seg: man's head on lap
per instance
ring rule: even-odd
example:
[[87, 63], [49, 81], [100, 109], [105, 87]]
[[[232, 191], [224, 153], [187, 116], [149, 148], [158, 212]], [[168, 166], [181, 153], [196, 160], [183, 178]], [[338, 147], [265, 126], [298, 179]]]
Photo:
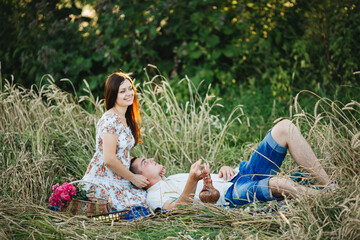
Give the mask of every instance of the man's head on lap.
[[160, 181], [165, 172], [165, 167], [162, 165], [155, 162], [153, 158], [152, 158], [135, 157], [131, 159], [130, 171], [136, 174], [140, 174], [146, 177], [150, 183], [146, 188], [146, 189]]

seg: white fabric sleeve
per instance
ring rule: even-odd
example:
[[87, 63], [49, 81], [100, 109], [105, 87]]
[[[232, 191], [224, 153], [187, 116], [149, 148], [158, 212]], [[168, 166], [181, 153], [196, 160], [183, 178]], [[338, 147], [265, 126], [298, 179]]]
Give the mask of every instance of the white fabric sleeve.
[[[172, 202], [176, 202], [180, 196], [175, 192], [165, 191], [167, 190], [163, 189], [160, 188], [156, 191], [148, 191], [147, 198], [147, 202], [152, 209], [154, 210], [157, 208], [162, 208], [166, 201], [167, 202], [169, 200]], [[161, 190], [166, 190], [162, 192]]]

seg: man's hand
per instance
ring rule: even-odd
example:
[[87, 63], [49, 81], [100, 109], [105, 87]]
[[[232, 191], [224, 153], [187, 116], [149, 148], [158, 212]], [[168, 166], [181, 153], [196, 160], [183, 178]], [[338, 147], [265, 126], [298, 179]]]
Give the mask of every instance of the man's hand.
[[[189, 177], [186, 183], [184, 190], [181, 194], [177, 201], [175, 203], [173, 200], [169, 200], [164, 203], [162, 207], [169, 210], [177, 207], [185, 203], [190, 202], [194, 199], [195, 192], [196, 190], [197, 183], [203, 178], [201, 169], [200, 171], [201, 159], [196, 162], [190, 167]], [[203, 172], [204, 170], [206, 174], [210, 171], [209, 164], [206, 163], [205, 162]]]
[[[198, 182], [198, 181], [202, 179], [202, 172], [200, 169], [201, 162], [202, 160], [201, 159], [191, 165], [190, 171], [189, 173], [189, 177], [187, 181], [184, 189], [182, 193], [176, 202], [172, 201], [174, 200], [169, 200], [164, 203], [162, 207], [165, 209], [169, 210], [188, 202], [193, 200]], [[204, 164], [204, 169], [203, 171], [209, 172], [209, 164]]]
[[225, 178], [223, 179], [228, 181], [231, 180], [234, 175], [236, 174], [236, 170], [228, 166], [225, 166], [221, 167], [221, 168], [219, 172], [219, 177], [221, 178]]
[[[200, 169], [201, 161], [202, 161], [201, 159], [199, 160], [193, 164], [191, 166], [189, 174], [189, 179], [193, 179], [192, 180], [197, 182], [202, 179], [202, 173]], [[209, 172], [209, 164], [205, 163], [207, 164], [204, 164], [204, 168], [206, 172]]]

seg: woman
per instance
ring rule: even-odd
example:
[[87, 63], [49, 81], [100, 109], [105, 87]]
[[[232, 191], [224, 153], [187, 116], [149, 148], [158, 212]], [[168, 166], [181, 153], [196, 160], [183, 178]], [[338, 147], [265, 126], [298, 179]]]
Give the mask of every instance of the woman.
[[[130, 149], [140, 142], [140, 129], [138, 124], [141, 120], [138, 108], [138, 103], [135, 88], [130, 77], [124, 73], [118, 72], [110, 75], [106, 81], [105, 88], [105, 106], [107, 110], [97, 123], [96, 132], [96, 152], [90, 162], [87, 170], [83, 179], [92, 183], [100, 184], [105, 187], [108, 191], [115, 209], [120, 211], [133, 206], [145, 204], [146, 194], [145, 190], [139, 190], [148, 184], [147, 179], [143, 176], [129, 171], [130, 163]], [[82, 189], [94, 191], [90, 195], [90, 197], [104, 198], [108, 197], [105, 191], [95, 185], [87, 184]], [[140, 189], [135, 189], [132, 185], [133, 184]]]

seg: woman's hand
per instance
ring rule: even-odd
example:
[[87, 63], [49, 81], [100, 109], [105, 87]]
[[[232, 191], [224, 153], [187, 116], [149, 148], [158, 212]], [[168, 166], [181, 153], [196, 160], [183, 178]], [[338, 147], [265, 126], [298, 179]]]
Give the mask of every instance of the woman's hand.
[[228, 181], [232, 179], [232, 177], [236, 174], [236, 170], [228, 166], [224, 166], [220, 168], [219, 175], [220, 178], [224, 178], [223, 179]]
[[131, 183], [135, 185], [137, 187], [142, 189], [142, 188], [146, 187], [149, 183], [149, 182], [146, 177], [143, 176], [139, 174], [134, 174], [133, 179], [132, 178]]
[[166, 169], [164, 165], [160, 173], [160, 177], [164, 177], [166, 172]]

